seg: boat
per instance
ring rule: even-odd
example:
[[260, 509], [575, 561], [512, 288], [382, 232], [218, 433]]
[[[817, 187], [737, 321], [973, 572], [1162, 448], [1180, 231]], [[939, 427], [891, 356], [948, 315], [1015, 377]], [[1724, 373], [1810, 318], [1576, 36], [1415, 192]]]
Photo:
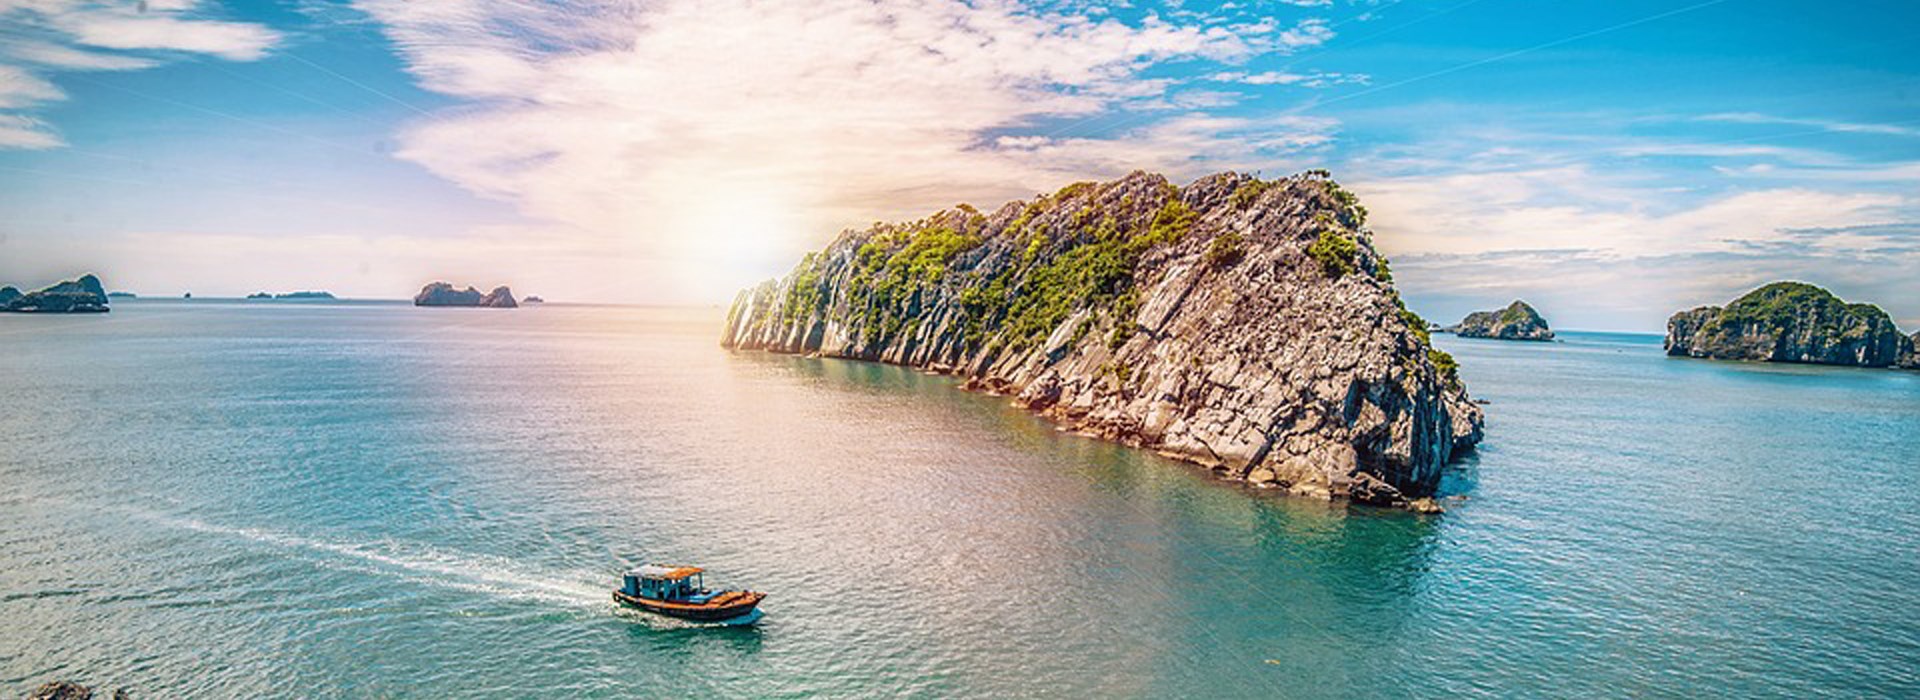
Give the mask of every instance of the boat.
[[703, 621], [727, 620], [752, 613], [766, 594], [747, 590], [711, 590], [704, 587], [704, 570], [698, 567], [649, 564], [626, 571], [621, 589], [613, 591], [613, 600], [622, 605], [678, 618]]

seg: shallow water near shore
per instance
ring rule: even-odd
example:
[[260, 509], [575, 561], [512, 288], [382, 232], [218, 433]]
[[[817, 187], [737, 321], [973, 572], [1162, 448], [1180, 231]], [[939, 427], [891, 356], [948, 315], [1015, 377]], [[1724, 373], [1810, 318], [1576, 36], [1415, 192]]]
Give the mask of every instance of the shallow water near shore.
[[[515, 310], [419, 309], [400, 304], [118, 300], [104, 317], [0, 316], [0, 391], [0, 694], [59, 678], [134, 689], [137, 697], [334, 696], [1127, 696], [1182, 697], [1635, 696], [1914, 697], [1920, 680], [1920, 373], [1666, 359], [1655, 335], [1566, 333], [1558, 344], [1514, 343], [1439, 337], [1488, 411], [1487, 442], [1448, 476], [1445, 515], [1339, 508], [1219, 483], [1191, 466], [1073, 435], [945, 378], [879, 365], [720, 350], [716, 341], [724, 310], [550, 305]], [[616, 608], [608, 594], [623, 567], [647, 561], [705, 565], [709, 583], [771, 592], [755, 625], [697, 625]]]

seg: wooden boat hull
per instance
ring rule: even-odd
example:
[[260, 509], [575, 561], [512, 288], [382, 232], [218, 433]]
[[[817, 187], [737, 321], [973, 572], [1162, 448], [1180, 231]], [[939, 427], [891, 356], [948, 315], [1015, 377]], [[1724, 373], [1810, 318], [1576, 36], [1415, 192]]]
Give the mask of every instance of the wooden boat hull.
[[736, 591], [728, 592], [706, 603], [696, 604], [656, 600], [631, 596], [617, 590], [611, 594], [617, 603], [642, 610], [684, 619], [703, 621], [725, 620], [745, 615], [753, 611], [764, 597], [764, 593], [748, 591]]

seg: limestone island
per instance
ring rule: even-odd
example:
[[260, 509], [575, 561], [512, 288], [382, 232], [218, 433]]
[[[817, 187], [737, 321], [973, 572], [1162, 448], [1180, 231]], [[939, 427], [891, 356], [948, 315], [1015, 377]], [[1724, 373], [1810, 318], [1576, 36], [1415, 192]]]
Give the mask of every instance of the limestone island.
[[1273, 180], [1223, 172], [1178, 188], [1160, 175], [1138, 172], [1108, 183], [1083, 182], [987, 213], [963, 204], [916, 221], [846, 231], [821, 251], [806, 255], [786, 277], [743, 290], [733, 303], [721, 343], [725, 347], [885, 362], [963, 377], [967, 388], [1001, 394], [1068, 429], [1204, 465], [1223, 477], [1308, 496], [1428, 510], [1445, 464], [1482, 439], [1483, 413], [1470, 400], [1451, 356], [1430, 346], [1427, 322], [1405, 308], [1365, 225], [1366, 209], [1322, 170]]
[[534, 295], [530, 295], [521, 300], [523, 303], [534, 304], [544, 303], [545, 301], [542, 297]]
[[1556, 337], [1545, 320], [1535, 309], [1523, 301], [1516, 300], [1505, 308], [1497, 311], [1483, 311], [1470, 313], [1458, 324], [1440, 330], [1462, 337], [1523, 341], [1551, 341]]
[[1844, 302], [1825, 289], [1801, 282], [1775, 282], [1751, 291], [1724, 307], [1704, 306], [1674, 314], [1668, 322], [1665, 346], [1668, 355], [1716, 359], [1860, 366], [1865, 367], [1920, 366], [1920, 358], [1914, 358], [1917, 337], [1901, 335], [1887, 313], [1872, 304]]
[[129, 299], [137, 298], [137, 294], [129, 291], [112, 291], [107, 294], [108, 299], [124, 298]]
[[505, 286], [500, 286], [485, 294], [470, 286], [462, 290], [456, 290], [451, 284], [444, 282], [434, 282], [423, 287], [420, 293], [415, 296], [413, 301], [416, 306], [443, 307], [468, 307], [517, 308], [518, 306], [509, 288]]
[[337, 298], [328, 291], [298, 291], [278, 294], [261, 291], [247, 296], [246, 299], [253, 300], [333, 300]]
[[109, 297], [99, 279], [90, 273], [76, 280], [64, 281], [41, 290], [25, 293], [12, 286], [0, 287], [0, 311], [23, 313], [104, 313], [109, 311]]

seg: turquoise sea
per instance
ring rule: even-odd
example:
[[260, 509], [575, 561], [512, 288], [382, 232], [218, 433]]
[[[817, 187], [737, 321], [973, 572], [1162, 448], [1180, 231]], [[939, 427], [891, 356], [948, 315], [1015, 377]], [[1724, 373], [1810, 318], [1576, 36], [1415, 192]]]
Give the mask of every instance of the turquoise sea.
[[[715, 344], [724, 310], [552, 305], [508, 311], [346, 303], [126, 300], [101, 317], [0, 316], [0, 696], [56, 678], [131, 688], [136, 697], [1768, 697], [1917, 697], [1920, 681], [1920, 373], [1666, 359], [1657, 336], [1569, 333], [1557, 344], [1440, 339], [1488, 410], [1487, 443], [1449, 478], [1449, 512], [1439, 516], [1332, 507], [1245, 490], [1178, 463], [1071, 435], [945, 378], [879, 365], [724, 351]], [[703, 564], [711, 582], [770, 591], [757, 625], [700, 627], [614, 609], [607, 594], [623, 567], [646, 561]]]

